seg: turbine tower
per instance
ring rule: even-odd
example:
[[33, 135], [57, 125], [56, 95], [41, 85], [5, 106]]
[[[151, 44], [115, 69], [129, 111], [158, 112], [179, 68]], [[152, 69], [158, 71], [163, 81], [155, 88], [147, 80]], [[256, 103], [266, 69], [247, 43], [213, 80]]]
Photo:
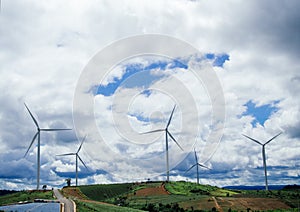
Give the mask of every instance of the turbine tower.
[[262, 150], [263, 164], [264, 169], [265, 181], [265, 187], [266, 191], [270, 190], [268, 188], [267, 171], [266, 158], [265, 150], [265, 146], [281, 134], [283, 133], [281, 131], [280, 133], [276, 135], [266, 142], [264, 144], [259, 141], [252, 138], [248, 136], [243, 134], [243, 136], [249, 139], [262, 146]]
[[38, 146], [37, 153], [37, 190], [39, 190], [40, 180], [40, 132], [43, 131], [58, 131], [69, 130], [73, 130], [71, 129], [50, 129], [40, 128], [38, 123], [25, 103], [24, 104], [32, 119], [37, 128], [37, 131], [32, 140], [29, 147], [28, 148], [24, 156], [25, 158], [36, 138], [37, 137], [38, 137], [38, 141], [37, 148]]
[[165, 131], [166, 149], [166, 167], [167, 181], [169, 181], [169, 155], [168, 136], [176, 143], [179, 148], [183, 151], [183, 149], [172, 135], [169, 131], [168, 128], [171, 122], [174, 111], [176, 107], [176, 105], [174, 105], [173, 109], [169, 118], [168, 122], [166, 126], [167, 127], [163, 129], [159, 129], [142, 133], [143, 134], [147, 134], [152, 133]]
[[192, 169], [192, 168], [196, 166], [197, 172], [197, 184], [199, 184], [199, 166], [207, 169], [211, 169], [206, 166], [199, 163], [198, 160], [195, 148], [194, 150], [194, 154], [196, 163], [189, 168], [186, 172], [187, 172]]
[[87, 167], [83, 161], [80, 157], [79, 154], [79, 150], [80, 152], [83, 143], [86, 138], [86, 136], [85, 136], [82, 141], [77, 151], [78, 152], [72, 153], [70, 153], [58, 155], [56, 156], [64, 156], [75, 155], [76, 161], [76, 188], [78, 185], [78, 158], [81, 162], [85, 167], [87, 170]]

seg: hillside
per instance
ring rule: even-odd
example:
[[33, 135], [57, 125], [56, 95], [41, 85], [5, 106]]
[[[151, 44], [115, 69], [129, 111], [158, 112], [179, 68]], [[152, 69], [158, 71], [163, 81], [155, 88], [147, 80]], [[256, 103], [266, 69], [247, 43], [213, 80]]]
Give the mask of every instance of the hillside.
[[[146, 182], [144, 183], [104, 184], [97, 185], [79, 186], [78, 188], [70, 187], [63, 189], [64, 194], [72, 197], [76, 199], [76, 203], [80, 206], [87, 206], [95, 211], [101, 211], [100, 207], [111, 207], [111, 211], [136, 211], [140, 210], [149, 211], [212, 211], [241, 211], [254, 210], [258, 211], [267, 210], [297, 211], [297, 202], [299, 199], [299, 190], [290, 191], [282, 190], [274, 192], [258, 191], [232, 190], [206, 185], [198, 185], [194, 183], [186, 182]], [[84, 211], [82, 208], [80, 211]]]
[[53, 192], [49, 190], [47, 191], [39, 191], [33, 190], [31, 191], [17, 191], [9, 192], [5, 194], [0, 196], [0, 206], [14, 203], [23, 202], [32, 202], [36, 199], [53, 199]]

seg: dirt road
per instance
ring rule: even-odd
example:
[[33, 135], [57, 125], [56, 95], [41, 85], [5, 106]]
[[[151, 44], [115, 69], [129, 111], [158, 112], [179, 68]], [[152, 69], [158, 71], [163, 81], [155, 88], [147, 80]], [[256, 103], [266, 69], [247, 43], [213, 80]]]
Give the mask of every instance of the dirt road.
[[54, 189], [54, 194], [58, 200], [62, 203], [64, 203], [64, 212], [76, 212], [76, 206], [74, 202], [66, 198], [56, 189]]
[[214, 200], [216, 207], [217, 210], [221, 212], [223, 212], [223, 210], [219, 205], [215, 197], [212, 197], [213, 201]]

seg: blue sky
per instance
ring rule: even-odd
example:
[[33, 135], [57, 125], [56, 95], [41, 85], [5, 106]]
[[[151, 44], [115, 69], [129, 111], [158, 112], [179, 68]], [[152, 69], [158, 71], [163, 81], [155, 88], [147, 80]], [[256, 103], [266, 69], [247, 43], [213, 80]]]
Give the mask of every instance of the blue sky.
[[279, 100], [275, 101], [270, 104], [266, 104], [264, 105], [258, 106], [251, 100], [250, 100], [243, 106], [246, 106], [247, 110], [242, 114], [242, 116], [246, 116], [248, 115], [253, 117], [254, 118], [252, 122], [251, 123], [254, 128], [256, 125], [257, 124], [264, 126], [265, 121], [269, 119], [269, 118], [272, 114], [277, 112], [279, 109], [276, 105], [280, 102]]
[[[123, 67], [124, 73], [120, 79], [116, 78], [111, 82], [106, 85], [99, 85], [93, 86], [95, 87], [90, 90], [95, 91], [93, 95], [102, 94], [105, 96], [109, 96], [114, 94], [115, 90], [120, 87], [124, 81], [129, 79], [126, 84], [126, 86], [139, 87], [143, 87], [148, 88], [154, 81], [158, 80], [163, 76], [159, 76], [151, 74], [151, 70], [155, 70], [157, 69], [162, 70], [179, 68], [184, 69], [188, 69], [188, 65], [186, 63], [184, 58], [178, 58], [174, 59], [158, 60], [146, 65], [146, 66], [140, 63], [127, 64]], [[210, 62], [214, 67], [223, 67], [223, 64], [227, 61], [229, 61], [229, 54], [220, 54], [208, 53], [203, 56], [203, 58], [199, 58], [199, 60], [206, 60]], [[130, 80], [130, 76], [140, 72], [144, 72], [138, 79], [134, 78], [132, 82]]]
[[[175, 102], [177, 106], [170, 127], [170, 132], [184, 148], [182, 152], [174, 142], [170, 142], [171, 180], [183, 180], [196, 181], [195, 170], [184, 173], [195, 161], [192, 153], [194, 144], [201, 161], [206, 141], [212, 129], [211, 103], [219, 96], [209, 96], [204, 83], [196, 82], [188, 68], [189, 64], [206, 60], [210, 63], [221, 84], [225, 100], [226, 120], [222, 138], [213, 156], [204, 163], [212, 170], [201, 170], [201, 182], [218, 186], [263, 184], [261, 147], [245, 139], [242, 133], [263, 141], [283, 131], [267, 148], [268, 173], [270, 184], [294, 184], [299, 182], [300, 149], [300, 101], [299, 97], [300, 89], [299, 61], [300, 47], [298, 20], [300, 4], [297, 0], [273, 2], [255, 0], [244, 2], [242, 6], [230, 1], [170, 1], [158, 2], [148, 1], [138, 2], [127, 1], [119, 3], [103, 0], [88, 3], [79, 1], [73, 3], [55, 0], [48, 4], [38, 1], [23, 2], [2, 0], [0, 18], [0, 90], [0, 166], [0, 189], [34, 189], [36, 181], [36, 142], [25, 157], [23, 157], [36, 131], [35, 127], [23, 103], [27, 104], [42, 127], [73, 128], [70, 132], [43, 132], [41, 136], [41, 183], [54, 187], [61, 187], [68, 176], [74, 180], [75, 161], [73, 157], [58, 158], [54, 155], [74, 151], [90, 128], [89, 135], [84, 144], [80, 155], [87, 165], [89, 170], [80, 165], [79, 184], [139, 181], [147, 178], [165, 180], [164, 134], [155, 134], [148, 137], [140, 137], [140, 132], [165, 126]], [[201, 52], [203, 56], [194, 60], [190, 55], [182, 55], [181, 47], [171, 46], [176, 59], [167, 59], [160, 55], [148, 59], [124, 60], [110, 70], [102, 70], [82, 87], [77, 84], [90, 60], [106, 47], [123, 38], [150, 33], [166, 35], [185, 41]], [[82, 90], [80, 105], [87, 105], [86, 97], [92, 97], [94, 104], [85, 111], [77, 111], [74, 102], [75, 93]], [[81, 115], [80, 120], [85, 128], [74, 126], [74, 114]], [[133, 43], [131, 49], [121, 49], [115, 53], [129, 52], [141, 44]], [[102, 81], [97, 78], [106, 71], [112, 75]], [[188, 124], [197, 122], [197, 134], [191, 134], [194, 128]], [[161, 44], [148, 42], [144, 44], [145, 48]]]

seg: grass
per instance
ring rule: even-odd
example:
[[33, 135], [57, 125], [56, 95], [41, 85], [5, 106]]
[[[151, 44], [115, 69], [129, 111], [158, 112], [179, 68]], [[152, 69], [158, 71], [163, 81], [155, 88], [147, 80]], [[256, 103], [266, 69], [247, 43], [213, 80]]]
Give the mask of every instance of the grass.
[[106, 185], [108, 184], [95, 185], [81, 186], [79, 187], [82, 193], [88, 197], [89, 199], [97, 201], [103, 201], [112, 198], [118, 197], [120, 195], [124, 195], [122, 194], [130, 192], [134, 189], [132, 188], [133, 184], [131, 183], [126, 183], [122, 184], [112, 184]]
[[102, 211], [119, 212], [141, 212], [141, 210], [137, 210], [137, 209], [123, 207], [111, 205], [101, 204], [93, 203], [89, 203], [78, 200], [75, 200], [76, 204], [77, 211], [83, 212], [98, 211]]
[[166, 184], [166, 188], [171, 194], [180, 195], [186, 195], [190, 196], [199, 195], [205, 195], [220, 196], [224, 197], [227, 196], [231, 196], [237, 194], [237, 192], [225, 189], [219, 188], [214, 186], [197, 184], [189, 182], [177, 181], [179, 182], [170, 182]]
[[27, 201], [32, 202], [35, 200], [33, 199], [54, 199], [52, 191], [20, 191], [18, 192], [1, 196], [0, 197], [0, 205], [4, 205], [16, 203], [23, 201]]
[[[180, 207], [188, 208], [194, 204], [198, 204], [199, 201], [206, 202], [208, 198], [208, 194], [207, 190], [217, 190], [216, 188], [207, 186], [198, 185], [194, 183], [180, 182], [170, 182], [165, 184], [165, 188], [170, 192], [170, 195], [160, 195], [142, 196], [130, 195], [126, 200], [127, 206], [140, 209], [145, 209], [145, 206], [148, 206], [148, 211], [150, 205], [160, 211], [164, 207], [164, 211], [168, 211], [168, 208], [175, 209], [173, 208], [176, 204]], [[162, 184], [159, 182], [155, 184], [145, 185], [147, 187], [157, 187]], [[212, 209], [208, 206], [208, 210]], [[202, 192], [206, 194], [199, 194]], [[201, 192], [199, 190], [201, 188]], [[212, 205], [214, 204], [209, 204]]]
[[136, 191], [146, 188], [158, 187], [162, 185], [162, 182], [139, 183], [139, 184], [130, 183], [120, 184], [100, 185], [80, 186], [79, 189], [88, 199], [105, 202], [121, 206], [116, 206], [105, 204], [100, 204], [78, 200], [79, 211], [139, 211], [134, 209], [150, 211], [174, 211], [176, 207], [183, 211], [201, 210], [202, 211], [211, 211], [216, 205], [214, 199], [215, 197], [220, 206], [226, 211], [229, 209], [240, 211], [242, 210], [247, 211], [243, 202], [248, 200], [244, 198], [251, 198], [254, 203], [258, 207], [265, 207], [263, 202], [255, 198], [269, 198], [274, 200], [265, 202], [270, 202], [275, 205], [280, 204], [279, 208], [282, 207], [282, 201], [293, 208], [282, 210], [264, 210], [267, 211], [297, 211], [299, 199], [299, 191], [284, 191], [286, 190], [268, 192], [264, 191], [243, 191], [224, 189], [208, 185], [199, 185], [195, 183], [180, 181], [178, 182], [171, 182], [165, 183], [166, 190], [170, 193], [169, 195], [161, 194], [154, 195], [151, 192], [148, 197], [146, 190], [143, 197]]

